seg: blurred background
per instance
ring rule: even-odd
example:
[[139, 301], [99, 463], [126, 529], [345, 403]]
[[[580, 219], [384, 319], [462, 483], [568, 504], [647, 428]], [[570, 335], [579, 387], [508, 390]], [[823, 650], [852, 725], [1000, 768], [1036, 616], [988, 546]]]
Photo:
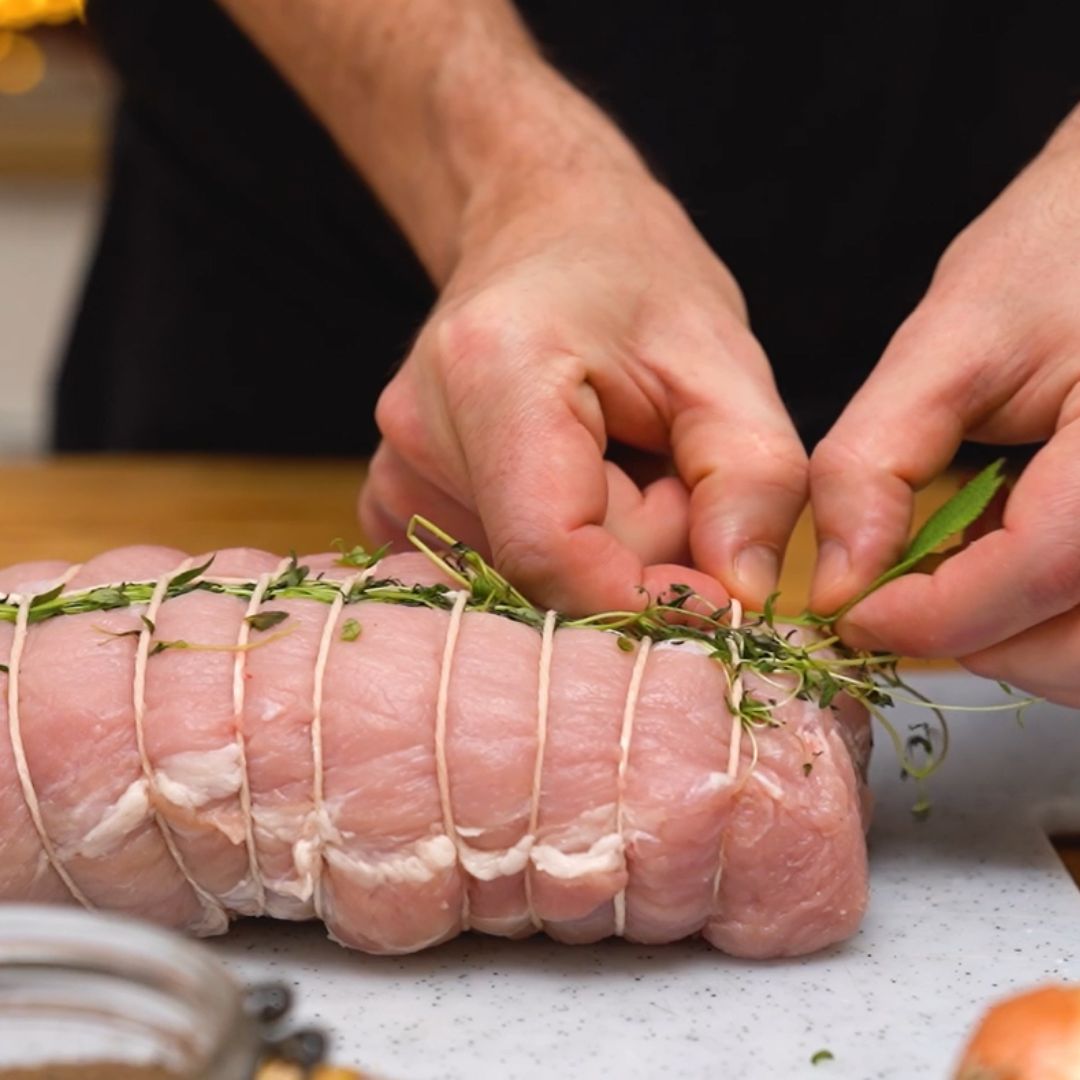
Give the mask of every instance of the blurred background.
[[96, 228], [111, 90], [108, 74], [79, 23], [39, 29], [29, 37], [0, 34], [0, 455], [24, 455], [45, 449], [48, 436], [50, 386], [67, 332], [68, 320]]

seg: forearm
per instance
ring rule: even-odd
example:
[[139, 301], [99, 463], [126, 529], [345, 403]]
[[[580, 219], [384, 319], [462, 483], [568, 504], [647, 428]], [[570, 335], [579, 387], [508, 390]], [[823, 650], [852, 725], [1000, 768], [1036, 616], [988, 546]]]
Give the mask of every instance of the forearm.
[[561, 184], [584, 170], [640, 170], [644, 168], [630, 146], [603, 114], [544, 63], [508, 0], [219, 0], [306, 101], [399, 224], [437, 284], [444, 282], [455, 264], [464, 234], [494, 206], [510, 206], [524, 187], [542, 191], [548, 177], [559, 176]]

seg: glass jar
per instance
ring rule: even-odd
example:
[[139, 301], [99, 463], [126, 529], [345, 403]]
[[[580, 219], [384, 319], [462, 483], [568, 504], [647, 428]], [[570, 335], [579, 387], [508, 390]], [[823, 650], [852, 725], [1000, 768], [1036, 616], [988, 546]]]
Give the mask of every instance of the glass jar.
[[250, 1080], [263, 1051], [259, 1020], [246, 1005], [245, 994], [207, 948], [173, 933], [127, 918], [52, 906], [0, 905], [0, 1079], [80, 1077], [140, 1080], [144, 1077], [210, 1080]]

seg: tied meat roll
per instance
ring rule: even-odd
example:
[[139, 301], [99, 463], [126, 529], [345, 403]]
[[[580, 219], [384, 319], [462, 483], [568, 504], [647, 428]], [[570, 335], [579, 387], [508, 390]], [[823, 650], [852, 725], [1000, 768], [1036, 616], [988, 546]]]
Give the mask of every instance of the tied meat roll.
[[[337, 942], [372, 953], [405, 953], [438, 944], [467, 929], [515, 938], [539, 930], [570, 944], [616, 935], [653, 944], [697, 934], [735, 956], [768, 957], [809, 953], [851, 935], [867, 900], [865, 771], [871, 736], [863, 707], [839, 695], [825, 709], [786, 691], [784, 683], [718, 661], [706, 642], [674, 632], [659, 640], [569, 623], [548, 612], [526, 621], [477, 605], [469, 591], [418, 552], [348, 566], [335, 554], [288, 560], [249, 548], [218, 551], [211, 561], [162, 547], [127, 547], [76, 566], [24, 563], [0, 574], [0, 900], [62, 902], [125, 912], [202, 935], [224, 932], [233, 916], [321, 919]], [[771, 702], [770, 721], [747, 732], [736, 713], [742, 700]]]

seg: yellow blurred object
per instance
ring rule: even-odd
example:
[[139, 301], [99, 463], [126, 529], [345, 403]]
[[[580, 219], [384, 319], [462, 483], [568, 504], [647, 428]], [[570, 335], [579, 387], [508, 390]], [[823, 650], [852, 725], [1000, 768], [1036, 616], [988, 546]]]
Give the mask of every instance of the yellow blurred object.
[[22, 30], [41, 24], [59, 24], [84, 17], [85, 0], [0, 0], [0, 30]]
[[992, 1006], [985, 1015], [969, 1043], [954, 1076], [954, 1080], [1080, 1080], [1080, 986], [1050, 985], [1018, 994]]
[[[300, 1066], [279, 1062], [269, 1062], [261, 1067], [258, 1072], [257, 1080], [306, 1080], [304, 1071]], [[307, 1080], [363, 1080], [362, 1074], [357, 1071], [323, 1065], [315, 1067], [307, 1076]]]
[[29, 38], [21, 34], [0, 31], [0, 94], [13, 95], [25, 93], [37, 86], [43, 78], [45, 69], [45, 58], [40, 46]]

